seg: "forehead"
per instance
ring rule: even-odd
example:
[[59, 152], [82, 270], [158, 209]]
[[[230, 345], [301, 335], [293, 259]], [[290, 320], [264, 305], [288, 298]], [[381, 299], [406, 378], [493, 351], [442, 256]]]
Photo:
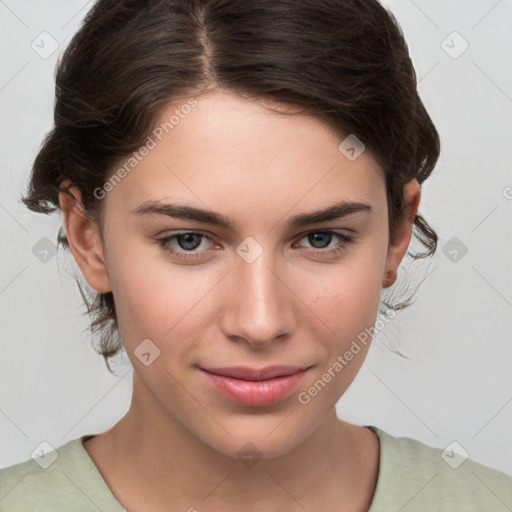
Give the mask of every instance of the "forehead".
[[[300, 201], [302, 207], [317, 206], [318, 201], [336, 202], [343, 199], [367, 202], [381, 193], [384, 182], [382, 172], [368, 151], [363, 151], [353, 162], [338, 148], [343, 139], [337, 136], [319, 119], [309, 115], [294, 114], [290, 109], [283, 111], [284, 107], [246, 99], [230, 93], [214, 91], [207, 94], [174, 102], [161, 111], [153, 130], [151, 148], [134, 165], [113, 192], [112, 199], [122, 200], [130, 210], [146, 200], [187, 200], [199, 207], [233, 207], [237, 205], [257, 211], [263, 205], [273, 204], [284, 211]], [[270, 110], [267, 105], [280, 111]]]

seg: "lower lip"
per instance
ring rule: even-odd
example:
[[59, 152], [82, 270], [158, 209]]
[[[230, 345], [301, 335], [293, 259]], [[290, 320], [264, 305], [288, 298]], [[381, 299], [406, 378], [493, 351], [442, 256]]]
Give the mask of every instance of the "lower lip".
[[271, 405], [278, 402], [288, 396], [296, 389], [307, 370], [307, 369], [292, 375], [284, 376], [261, 381], [249, 381], [218, 375], [202, 370], [208, 380], [220, 394], [234, 402], [244, 406], [253, 407], [259, 407]]

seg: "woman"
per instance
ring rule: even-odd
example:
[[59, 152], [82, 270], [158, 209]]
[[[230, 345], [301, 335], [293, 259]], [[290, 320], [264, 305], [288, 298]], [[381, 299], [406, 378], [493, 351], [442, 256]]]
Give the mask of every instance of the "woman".
[[[96, 3], [58, 65], [54, 127], [36, 158], [25, 205], [44, 214], [60, 208], [66, 230], [60, 240], [70, 249], [86, 281], [98, 295], [90, 306], [106, 362], [124, 348], [134, 368], [133, 395], [130, 411], [108, 431], [76, 439], [59, 448], [56, 461], [30, 461], [1, 470], [0, 510], [221, 510], [282, 511], [495, 510], [512, 505], [512, 478], [469, 460], [457, 466], [447, 464], [438, 450], [408, 438], [395, 438], [376, 427], [353, 425], [336, 417], [335, 404], [354, 380], [371, 343], [363, 335], [375, 324], [382, 289], [393, 285], [414, 229], [427, 250], [416, 257], [433, 255], [438, 237], [418, 212], [422, 183], [429, 177], [439, 156], [439, 136], [416, 91], [415, 74], [403, 36], [394, 17], [373, 0], [296, 1], [102, 0]], [[385, 314], [408, 305], [382, 303]]]

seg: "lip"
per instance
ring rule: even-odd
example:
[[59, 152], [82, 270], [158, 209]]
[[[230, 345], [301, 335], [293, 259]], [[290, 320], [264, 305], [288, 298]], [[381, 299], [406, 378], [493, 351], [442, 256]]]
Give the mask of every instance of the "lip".
[[309, 368], [290, 366], [273, 366], [260, 369], [253, 369], [245, 367], [213, 368], [200, 368], [210, 384], [223, 396], [236, 403], [250, 407], [261, 407], [271, 405], [282, 400], [291, 394], [296, 388]]

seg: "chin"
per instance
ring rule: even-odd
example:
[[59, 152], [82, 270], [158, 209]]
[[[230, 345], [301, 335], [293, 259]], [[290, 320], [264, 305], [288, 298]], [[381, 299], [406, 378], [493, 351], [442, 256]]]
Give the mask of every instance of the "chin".
[[[284, 455], [292, 451], [300, 444], [310, 436], [310, 430], [305, 430], [304, 422], [300, 422], [290, 416], [287, 421], [283, 421], [286, 415], [281, 416], [269, 416], [265, 418], [249, 416], [234, 422], [219, 421], [223, 428], [216, 429], [216, 435], [212, 437], [212, 431], [200, 433], [199, 437], [214, 450], [234, 459], [239, 459], [242, 463], [251, 458], [255, 460], [276, 458]], [[250, 462], [246, 462], [249, 467]], [[314, 424], [310, 429], [313, 430]]]

